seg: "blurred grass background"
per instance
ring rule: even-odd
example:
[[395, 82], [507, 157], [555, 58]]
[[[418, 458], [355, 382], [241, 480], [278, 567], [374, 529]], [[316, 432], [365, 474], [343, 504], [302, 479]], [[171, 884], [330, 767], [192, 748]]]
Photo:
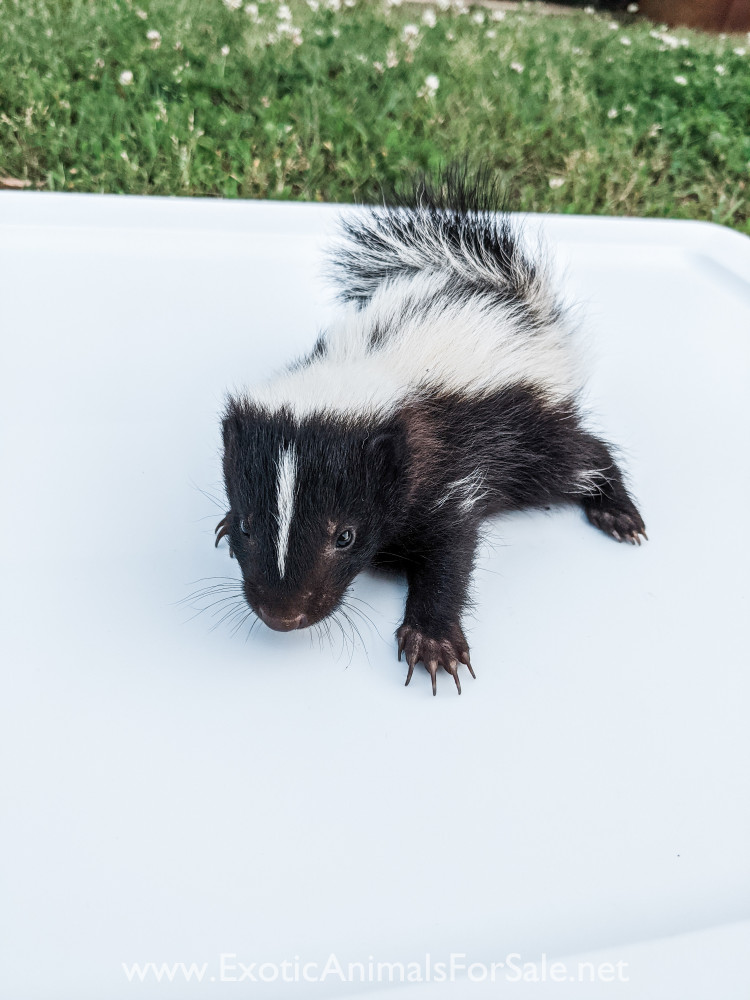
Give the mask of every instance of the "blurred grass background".
[[441, 2], [430, 5], [361, 0], [254, 0], [0, 0], [0, 173], [6, 183], [55, 190], [346, 201], [370, 201], [413, 169], [431, 169], [456, 157], [490, 165], [505, 186], [510, 207], [523, 210], [710, 219], [750, 233], [750, 39], [662, 28], [633, 16], [583, 10], [543, 17], [530, 6], [510, 13]]

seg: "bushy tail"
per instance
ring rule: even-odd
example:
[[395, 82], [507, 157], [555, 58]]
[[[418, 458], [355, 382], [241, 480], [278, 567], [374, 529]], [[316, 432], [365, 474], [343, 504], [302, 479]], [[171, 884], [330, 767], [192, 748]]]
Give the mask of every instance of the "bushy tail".
[[383, 282], [423, 272], [447, 274], [457, 294], [488, 293], [525, 307], [537, 322], [549, 323], [560, 315], [560, 307], [549, 284], [542, 251], [532, 260], [522, 245], [520, 230], [503, 208], [497, 185], [487, 170], [471, 173], [463, 166], [446, 167], [432, 182], [422, 175], [413, 182], [408, 194], [386, 199], [384, 205], [341, 219], [342, 235], [334, 250], [331, 274], [339, 287], [342, 300], [366, 303]]

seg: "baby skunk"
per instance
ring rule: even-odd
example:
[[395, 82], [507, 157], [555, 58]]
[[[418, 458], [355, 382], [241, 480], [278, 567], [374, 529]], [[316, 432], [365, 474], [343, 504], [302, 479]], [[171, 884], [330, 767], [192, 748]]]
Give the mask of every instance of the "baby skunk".
[[508, 216], [492, 212], [493, 186], [454, 170], [434, 185], [418, 181], [410, 199], [346, 219], [332, 266], [345, 308], [306, 357], [242, 397], [230, 398], [223, 423], [224, 475], [230, 509], [217, 528], [217, 542], [226, 535], [242, 570], [244, 593], [252, 610], [272, 629], [286, 631], [316, 624], [335, 610], [355, 576], [368, 566], [399, 567], [409, 581], [404, 620], [397, 633], [399, 659], [406, 654], [408, 683], [419, 660], [429, 669], [434, 694], [439, 667], [451, 673], [460, 694], [459, 663], [474, 674], [461, 624], [481, 521], [496, 513], [565, 502], [579, 503], [591, 523], [618, 541], [639, 542], [645, 528], [608, 446], [585, 429], [577, 401], [581, 383], [572, 342], [573, 326], [550, 284], [542, 261], [528, 257]]

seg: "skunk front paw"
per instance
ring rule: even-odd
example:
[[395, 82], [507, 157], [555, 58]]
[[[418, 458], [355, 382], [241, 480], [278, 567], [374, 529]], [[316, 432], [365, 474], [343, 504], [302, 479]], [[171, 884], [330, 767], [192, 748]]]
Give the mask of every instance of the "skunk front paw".
[[398, 642], [398, 660], [405, 652], [408, 671], [405, 684], [408, 685], [412, 677], [415, 664], [421, 660], [431, 675], [433, 695], [436, 695], [436, 680], [438, 669], [441, 667], [453, 676], [459, 695], [461, 694], [461, 686], [458, 674], [458, 666], [460, 662], [466, 665], [472, 677], [476, 677], [470, 662], [468, 645], [460, 627], [456, 626], [451, 631], [450, 637], [432, 638], [427, 631], [404, 623], [398, 630], [396, 634]]

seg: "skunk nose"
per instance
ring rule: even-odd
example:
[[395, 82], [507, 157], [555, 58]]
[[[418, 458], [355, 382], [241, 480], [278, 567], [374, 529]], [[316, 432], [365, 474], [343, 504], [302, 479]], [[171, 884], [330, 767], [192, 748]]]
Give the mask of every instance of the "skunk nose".
[[306, 615], [300, 614], [292, 618], [283, 618], [270, 614], [266, 608], [259, 606], [258, 611], [260, 617], [265, 624], [271, 629], [284, 632], [307, 627], [308, 620]]

